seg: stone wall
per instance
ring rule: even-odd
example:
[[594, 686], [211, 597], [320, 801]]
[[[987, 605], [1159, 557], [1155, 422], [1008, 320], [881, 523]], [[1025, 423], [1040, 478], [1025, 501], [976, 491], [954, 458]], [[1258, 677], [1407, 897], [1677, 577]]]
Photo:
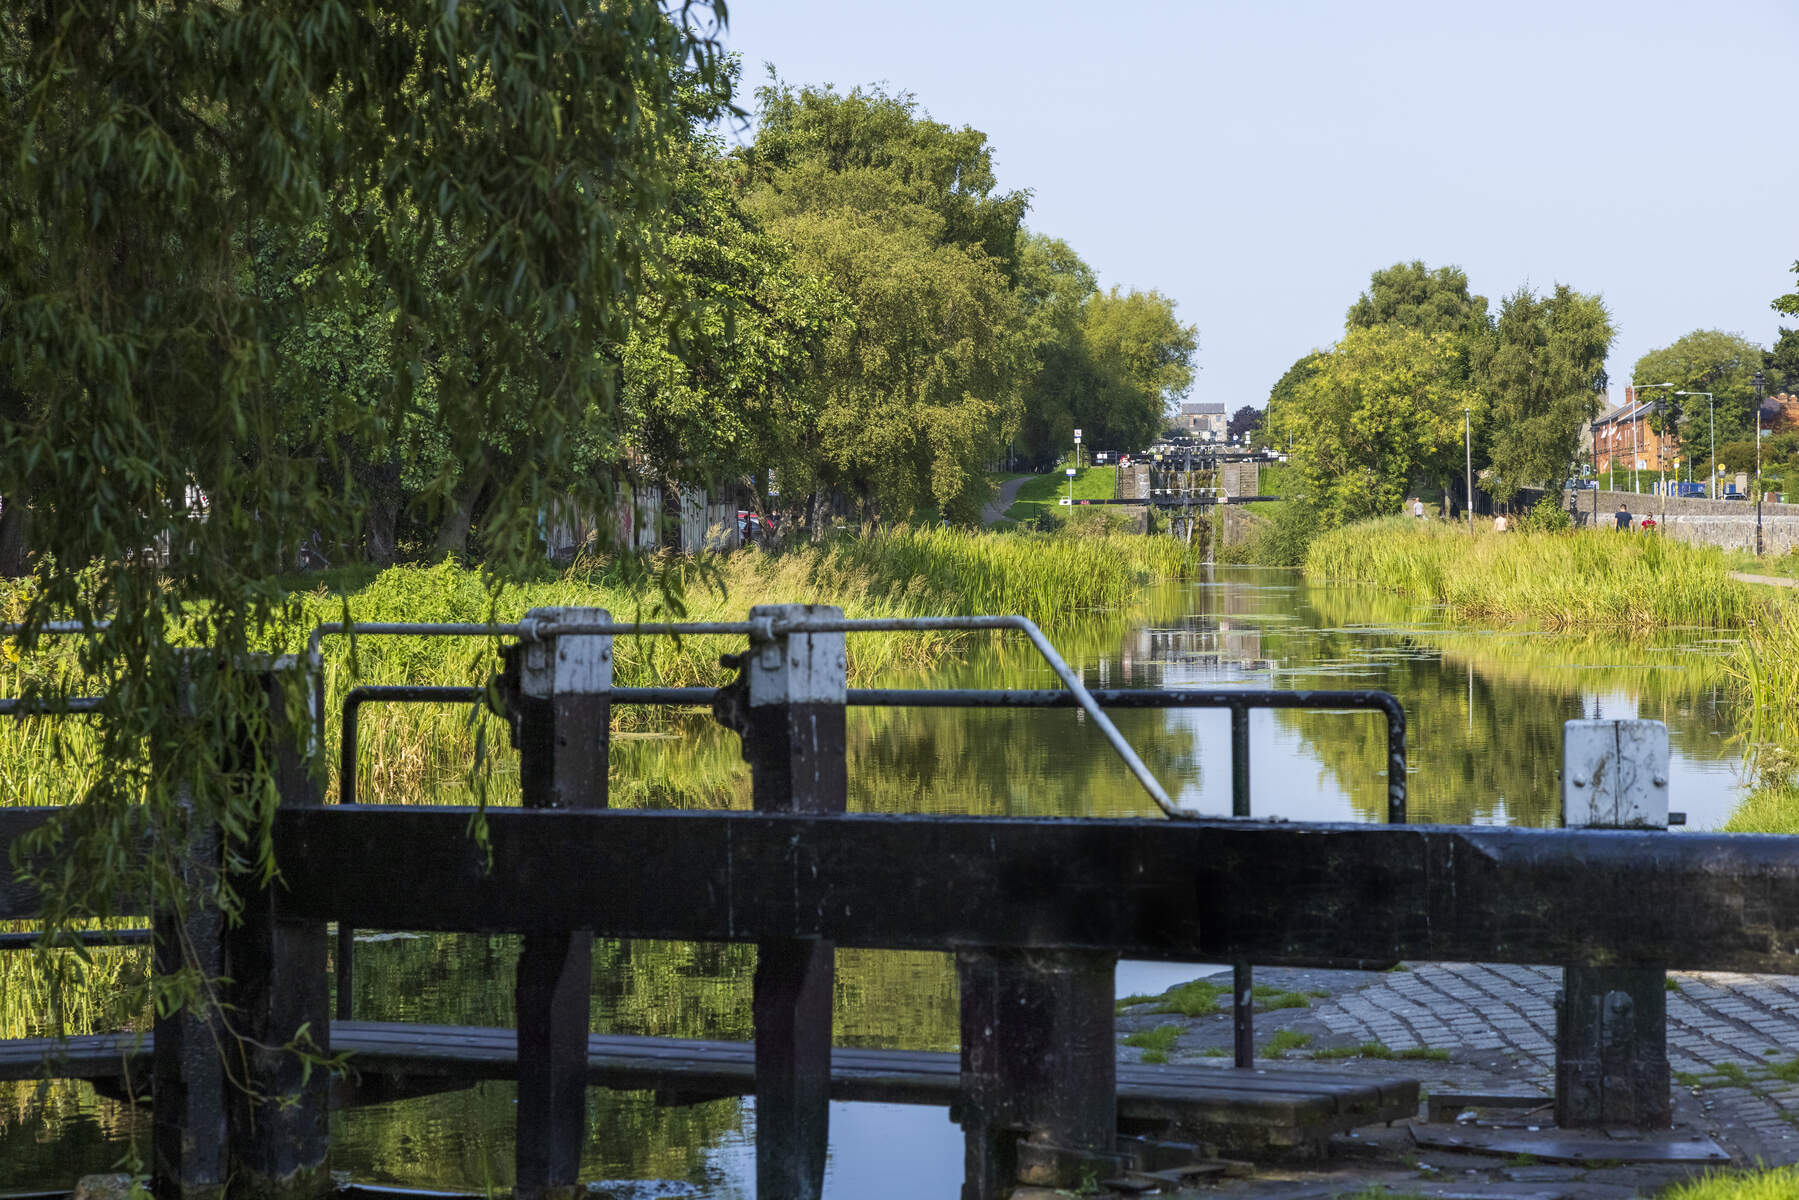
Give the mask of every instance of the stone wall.
[[[1598, 527], [1612, 529], [1615, 512], [1622, 502], [1633, 516], [1633, 525], [1651, 516], [1666, 535], [1685, 542], [1754, 551], [1756, 512], [1754, 501], [1731, 501], [1689, 497], [1667, 497], [1663, 496], [1612, 491], [1568, 491], [1564, 492], [1564, 503], [1570, 506], [1580, 526], [1594, 525], [1596, 503]], [[1762, 503], [1763, 544], [1765, 554], [1784, 554], [1799, 546], [1799, 504]]]
[[1265, 519], [1247, 506], [1229, 505], [1220, 505], [1211, 510], [1218, 515], [1222, 529], [1222, 545], [1227, 546], [1237, 546], [1249, 540], [1256, 529]]

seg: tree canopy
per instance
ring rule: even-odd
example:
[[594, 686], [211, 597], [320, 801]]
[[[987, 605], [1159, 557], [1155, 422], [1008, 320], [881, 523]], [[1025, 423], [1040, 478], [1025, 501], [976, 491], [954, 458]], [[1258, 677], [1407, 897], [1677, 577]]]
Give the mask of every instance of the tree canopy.
[[[1775, 298], [1770, 305], [1777, 311], [1787, 315], [1799, 316], [1799, 290]], [[1799, 262], [1794, 262], [1793, 269], [1796, 277], [1799, 277]]]
[[[1296, 452], [1313, 472], [1337, 462], [1367, 485], [1370, 502], [1391, 506], [1362, 509], [1318, 480], [1311, 496], [1328, 507], [1324, 520], [1396, 509], [1409, 483], [1430, 480], [1450, 496], [1463, 490], [1465, 460], [1472, 460], [1493, 496], [1510, 500], [1521, 488], [1552, 486], [1576, 462], [1582, 428], [1596, 413], [1599, 401], [1592, 385], [1615, 335], [1602, 299], [1559, 284], [1543, 297], [1523, 286], [1505, 299], [1495, 320], [1484, 297], [1470, 293], [1464, 271], [1412, 261], [1377, 271], [1346, 317], [1347, 335], [1338, 346], [1300, 358], [1279, 380], [1270, 394], [1269, 421], [1277, 435], [1291, 438]], [[1362, 430], [1374, 421], [1386, 429], [1397, 450], [1382, 460], [1358, 463], [1352, 450], [1360, 444], [1345, 429]], [[1468, 447], [1457, 429], [1451, 442], [1441, 437], [1447, 400], [1467, 409]], [[1368, 396], [1387, 397], [1376, 415], [1368, 409]], [[1384, 341], [1367, 337], [1384, 331]]]
[[[715, 44], [689, 21], [722, 17], [723, 5], [688, 4], [675, 17], [653, 0], [502, 0], [483, 6], [404, 1], [374, 10], [332, 3], [50, 6], [0, 2], [0, 239], [1, 494], [10, 515], [29, 514], [38, 555], [21, 644], [53, 618], [81, 624], [78, 683], [103, 697], [97, 727], [109, 770], [43, 839], [61, 847], [43, 883], [52, 927], [106, 907], [119, 889], [180, 903], [178, 838], [163, 836], [192, 818], [222, 827], [228, 863], [270, 869], [271, 766], [232, 758], [236, 730], [263, 728], [269, 714], [249, 657], [292, 601], [276, 580], [310, 532], [356, 518], [369, 487], [347, 485], [366, 464], [386, 469], [429, 442], [439, 483], [482, 466], [490, 472], [489, 558], [498, 579], [538, 557], [537, 517], [550, 504], [604, 485], [579, 469], [578, 444], [607, 447], [617, 440], [615, 356], [660, 252], [648, 230], [676, 189], [675, 130], [729, 102]], [[204, 687], [177, 643], [210, 647]], [[493, 430], [505, 431], [507, 456], [497, 464], [484, 454]]]
[[1767, 394], [1788, 393], [1799, 393], [1799, 330], [1781, 327], [1774, 346], [1765, 354], [1763, 365]]
[[1522, 487], [1547, 488], [1559, 485], [1578, 456], [1582, 429], [1599, 413], [1600, 401], [1595, 382], [1615, 336], [1609, 313], [1600, 299], [1558, 284], [1550, 294], [1540, 297], [1523, 287], [1503, 300], [1490, 351], [1481, 363], [1480, 384], [1488, 409], [1490, 472], [1488, 489], [1501, 500], [1511, 500]]
[[1249, 437], [1262, 428], [1264, 421], [1264, 412], [1252, 405], [1243, 405], [1232, 414], [1227, 429], [1228, 436], [1241, 439]]
[[[1673, 389], [1657, 389], [1644, 397], [1658, 401], [1657, 426], [1675, 428], [1686, 445], [1707, 445], [1714, 434], [1719, 442], [1752, 437], [1756, 399], [1752, 376], [1764, 364], [1764, 348], [1740, 335], [1717, 330], [1696, 330], [1637, 359], [1631, 377], [1637, 385], [1672, 382]], [[1682, 392], [1713, 394], [1710, 404], [1704, 395], [1677, 395]]]
[[1346, 329], [1351, 331], [1382, 325], [1395, 325], [1429, 334], [1443, 333], [1464, 334], [1484, 331], [1488, 324], [1488, 307], [1486, 297], [1470, 294], [1465, 272], [1455, 265], [1431, 269], [1421, 260], [1397, 263], [1373, 273], [1369, 290], [1361, 294], [1346, 315]]
[[1350, 331], [1331, 352], [1319, 356], [1284, 399], [1279, 413], [1283, 429], [1296, 431], [1292, 460], [1302, 496], [1325, 527], [1398, 510], [1414, 477], [1443, 474], [1450, 459], [1460, 455], [1464, 409], [1476, 404], [1475, 391], [1457, 378], [1458, 349], [1451, 333], [1429, 334], [1395, 325], [1379, 325]]

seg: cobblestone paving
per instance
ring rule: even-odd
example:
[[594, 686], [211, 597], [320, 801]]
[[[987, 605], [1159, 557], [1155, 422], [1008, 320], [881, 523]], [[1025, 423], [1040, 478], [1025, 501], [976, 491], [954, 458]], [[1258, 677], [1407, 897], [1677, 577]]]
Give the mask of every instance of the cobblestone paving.
[[[1711, 1134], [1748, 1148], [1754, 1156], [1789, 1161], [1799, 1157], [1799, 1071], [1788, 1066], [1799, 1060], [1799, 978], [1722, 973], [1671, 975], [1676, 988], [1667, 994], [1669, 1060], [1678, 1081], [1701, 1090]], [[1381, 976], [1377, 983], [1318, 1002], [1311, 1013], [1332, 1033], [1352, 1042], [1376, 1040], [1395, 1050], [1414, 1048], [1501, 1053], [1547, 1090], [1553, 1089], [1554, 997], [1561, 984], [1560, 968], [1442, 963], [1417, 965]]]
[[[1263, 1050], [1281, 1030], [1310, 1037], [1304, 1049], [1287, 1053], [1284, 1065], [1298, 1067], [1313, 1052], [1379, 1042], [1390, 1050], [1441, 1052], [1403, 1062], [1371, 1057], [1325, 1058], [1318, 1065], [1332, 1071], [1415, 1078], [1430, 1092], [1453, 1090], [1553, 1091], [1555, 998], [1563, 979], [1559, 968], [1421, 962], [1384, 974], [1261, 968], [1255, 981], [1304, 994], [1309, 1006], [1257, 1012], [1256, 1037]], [[1710, 1136], [1729, 1152], [1736, 1167], [1799, 1163], [1799, 977], [1676, 973], [1667, 997], [1669, 1063], [1675, 1073], [1674, 1134]], [[1342, 1138], [1330, 1162], [1284, 1172], [1276, 1165], [1262, 1164], [1254, 1178], [1225, 1182], [1196, 1193], [1219, 1200], [1330, 1200], [1368, 1195], [1370, 1185], [1385, 1185], [1395, 1194], [1475, 1200], [1630, 1200], [1658, 1196], [1667, 1185], [1704, 1168], [1666, 1163], [1597, 1162], [1582, 1166], [1524, 1165], [1499, 1158], [1416, 1148], [1403, 1122], [1390, 1129], [1375, 1127], [1354, 1134], [1364, 1154], [1346, 1152]], [[1186, 1021], [1174, 1061], [1216, 1061], [1230, 1046], [1230, 1017], [1224, 1012]], [[1149, 1028], [1169, 1018], [1146, 1008], [1120, 1017], [1123, 1028]], [[1228, 987], [1228, 973], [1210, 978]]]

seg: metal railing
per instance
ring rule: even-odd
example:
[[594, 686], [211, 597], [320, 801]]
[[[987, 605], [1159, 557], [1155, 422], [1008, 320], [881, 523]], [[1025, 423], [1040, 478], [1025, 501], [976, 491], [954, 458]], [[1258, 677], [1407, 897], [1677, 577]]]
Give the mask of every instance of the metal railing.
[[[1392, 694], [1376, 690], [1088, 689], [1034, 622], [1020, 616], [820, 618], [755, 617], [734, 622], [548, 622], [529, 618], [513, 624], [443, 623], [327, 623], [315, 628], [308, 641], [308, 660], [314, 665], [315, 713], [321, 738], [324, 719], [323, 673], [317, 669], [325, 636], [419, 636], [514, 637], [529, 641], [564, 635], [651, 636], [742, 635], [757, 643], [795, 632], [1015, 631], [1024, 633], [1066, 689], [845, 689], [847, 706], [966, 708], [1079, 708], [1088, 715], [1165, 816], [1178, 818], [1198, 816], [1177, 806], [1103, 709], [1227, 708], [1231, 715], [1232, 816], [1251, 817], [1248, 715], [1251, 708], [1380, 711], [1387, 721], [1387, 822], [1400, 825], [1406, 818], [1406, 726], [1403, 708]], [[480, 686], [360, 685], [345, 695], [339, 759], [339, 804], [357, 804], [356, 769], [361, 707], [368, 703], [475, 703], [486, 693]], [[1233, 963], [1233, 1040], [1235, 1065], [1246, 1068], [1253, 1061], [1253, 973], [1250, 963]], [[611, 703], [710, 708], [719, 688], [624, 688], [611, 691]], [[336, 1018], [347, 1021], [353, 1014], [354, 928], [339, 925]], [[76, 697], [57, 702], [0, 698], [0, 715], [62, 715], [95, 711], [99, 697]], [[148, 929], [80, 933], [75, 940], [91, 945], [147, 941]], [[0, 934], [0, 950], [35, 944], [35, 933]], [[86, 632], [80, 626], [46, 632]]]
[[[1231, 712], [1232, 816], [1251, 817], [1249, 711], [1255, 708], [1379, 712], [1387, 719], [1387, 823], [1402, 824], [1406, 821], [1406, 725], [1403, 707], [1391, 693], [1374, 690], [1171, 689], [1102, 689], [1085, 693], [1094, 704], [1117, 709], [1223, 708]], [[962, 708], [1088, 708], [1070, 691], [1051, 689], [861, 689], [846, 689], [845, 702], [848, 707]], [[364, 703], [474, 703], [485, 693], [479, 687], [361, 686], [346, 694], [340, 753], [339, 803], [355, 804], [359, 712]], [[1247, 1068], [1253, 1064], [1253, 967], [1248, 962], [1233, 963], [1233, 1057], [1236, 1067]], [[711, 708], [719, 688], [620, 688], [609, 693], [613, 704]], [[339, 925], [336, 1019], [353, 1018], [354, 929]], [[556, 626], [556, 633], [604, 632], [608, 627]]]

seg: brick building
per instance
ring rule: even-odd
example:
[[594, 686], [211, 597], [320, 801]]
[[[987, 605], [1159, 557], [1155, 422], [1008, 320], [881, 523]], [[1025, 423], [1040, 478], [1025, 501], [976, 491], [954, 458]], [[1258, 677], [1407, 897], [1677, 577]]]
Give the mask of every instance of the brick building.
[[[1634, 460], [1642, 470], [1672, 470], [1676, 459], [1688, 460], [1678, 436], [1672, 429], [1665, 435], [1656, 432], [1651, 423], [1661, 406], [1659, 400], [1644, 399], [1635, 389], [1626, 388], [1627, 402], [1607, 411], [1591, 423], [1583, 448], [1590, 450], [1597, 474], [1604, 474], [1615, 465], [1617, 470], [1630, 470]], [[1780, 394], [1768, 398], [1763, 407], [1763, 430], [1765, 434], [1780, 433], [1799, 428], [1799, 396]]]

